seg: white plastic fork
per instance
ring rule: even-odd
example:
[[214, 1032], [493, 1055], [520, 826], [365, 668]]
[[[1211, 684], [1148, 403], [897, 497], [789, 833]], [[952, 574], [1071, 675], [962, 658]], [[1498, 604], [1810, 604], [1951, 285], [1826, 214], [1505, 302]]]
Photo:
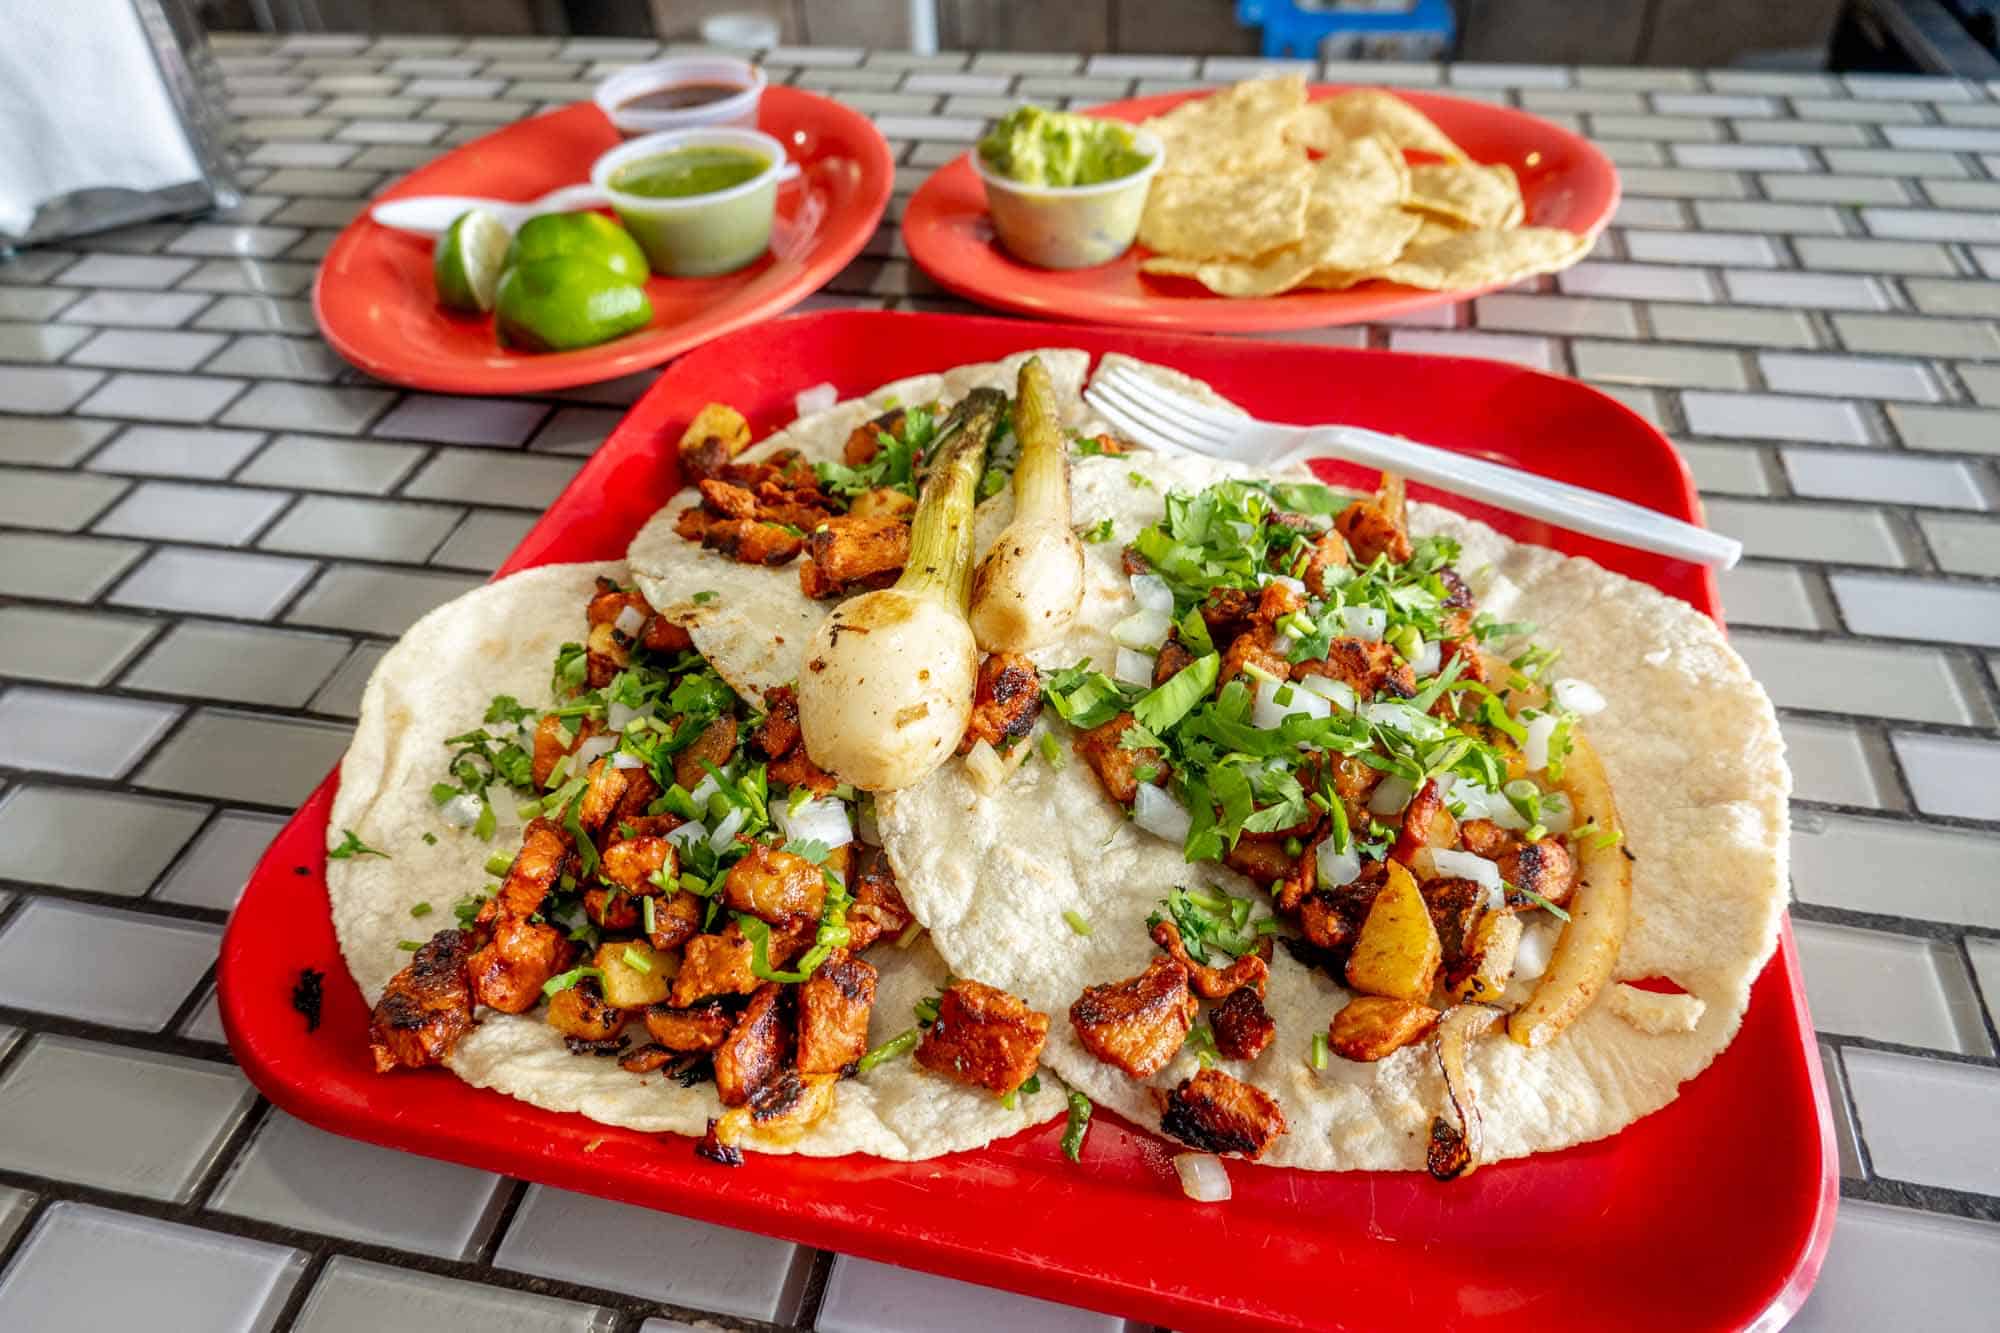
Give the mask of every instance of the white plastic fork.
[[1087, 402], [1122, 432], [1151, 447], [1279, 469], [1322, 455], [1397, 473], [1452, 493], [1628, 546], [1723, 569], [1734, 568], [1743, 550], [1739, 541], [1599, 492], [1363, 428], [1340, 425], [1305, 427], [1266, 422], [1190, 399], [1123, 366], [1101, 367], [1084, 394]]

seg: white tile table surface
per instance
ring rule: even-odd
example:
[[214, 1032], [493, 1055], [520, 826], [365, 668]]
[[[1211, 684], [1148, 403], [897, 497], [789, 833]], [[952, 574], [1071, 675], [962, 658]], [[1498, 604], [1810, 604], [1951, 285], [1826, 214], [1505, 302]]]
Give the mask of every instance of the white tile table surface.
[[[263, 1104], [230, 1067], [215, 1015], [211, 961], [220, 925], [281, 816], [340, 752], [369, 669], [408, 622], [488, 574], [652, 378], [519, 399], [461, 399], [399, 391], [346, 368], [315, 336], [307, 295], [318, 257], [373, 190], [497, 123], [588, 96], [596, 76], [657, 49], [646, 41], [218, 36], [248, 196], [234, 214], [84, 238], [0, 262], [0, 1327], [69, 1330], [569, 1329], [624, 1333], [716, 1324], [830, 1329], [1119, 1328], [1109, 1320], [334, 1140]], [[1685, 448], [1714, 523], [1746, 540], [1751, 557], [1721, 581], [1737, 639], [1778, 702], [1797, 771], [1794, 917], [1841, 1127], [1844, 1207], [1823, 1283], [1795, 1325], [1818, 1330], [1991, 1328], [2000, 1241], [2000, 407], [2000, 85], [1885, 77], [1396, 64], [1326, 69], [1329, 78], [1435, 85], [1567, 119], [1622, 161], [1626, 201], [1591, 260], [1565, 274], [1406, 322], [1298, 335], [1315, 341], [1493, 357], [1578, 375], [1647, 414]], [[786, 48], [765, 57], [771, 77], [846, 99], [874, 115], [898, 155], [898, 201], [867, 253], [810, 303], [815, 307], [961, 310], [904, 259], [893, 222], [909, 192], [1012, 98], [1094, 101], [1245, 74], [1256, 61]]]

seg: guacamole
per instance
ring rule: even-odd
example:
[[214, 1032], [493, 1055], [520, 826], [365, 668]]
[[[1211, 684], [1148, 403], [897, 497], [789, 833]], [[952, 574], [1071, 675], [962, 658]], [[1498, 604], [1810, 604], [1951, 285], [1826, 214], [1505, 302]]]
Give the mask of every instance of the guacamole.
[[1024, 184], [1057, 187], [1097, 184], [1132, 175], [1152, 159], [1137, 148], [1128, 125], [1029, 105], [1013, 109], [978, 145], [981, 157], [993, 172]]

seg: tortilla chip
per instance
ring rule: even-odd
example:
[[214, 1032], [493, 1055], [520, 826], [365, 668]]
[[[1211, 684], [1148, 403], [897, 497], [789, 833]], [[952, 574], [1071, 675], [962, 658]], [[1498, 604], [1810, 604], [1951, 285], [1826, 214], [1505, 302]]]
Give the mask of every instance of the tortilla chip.
[[1411, 175], [1399, 149], [1378, 136], [1344, 141], [1313, 164], [1313, 194], [1336, 198], [1351, 206], [1395, 206], [1403, 204], [1411, 191]]
[[1161, 138], [1165, 151], [1161, 174], [1206, 176], [1257, 174], [1302, 162], [1300, 150], [1285, 140], [1284, 127], [1306, 100], [1303, 76], [1289, 76], [1245, 81], [1203, 97], [1187, 100], [1166, 114], [1143, 122], [1143, 127]]
[[1420, 218], [1420, 228], [1408, 243], [1410, 248], [1428, 247], [1457, 236], [1468, 229], [1451, 221], [1428, 214], [1414, 214]]
[[1306, 232], [1305, 217], [1313, 173], [1302, 160], [1288, 169], [1251, 176], [1162, 176], [1155, 179], [1137, 237], [1147, 248], [1182, 259], [1251, 258], [1302, 240]]
[[1401, 258], [1375, 275], [1387, 280], [1430, 290], [1447, 290], [1506, 284], [1528, 276], [1560, 270], [1582, 258], [1592, 246], [1592, 237], [1560, 229], [1532, 227], [1507, 230], [1466, 231], [1431, 245], [1408, 249]]
[[1524, 205], [1515, 173], [1505, 164], [1485, 165], [1463, 162], [1415, 165], [1409, 169], [1410, 188], [1406, 205], [1476, 228], [1506, 227], [1518, 220]]
[[1401, 148], [1431, 153], [1451, 161], [1464, 160], [1468, 155], [1438, 127], [1406, 101], [1381, 90], [1360, 89], [1310, 103], [1290, 118], [1284, 132], [1291, 143], [1326, 152], [1345, 140], [1379, 135]]
[[1244, 297], [1269, 296], [1293, 289], [1318, 272], [1331, 269], [1368, 270], [1393, 263], [1421, 224], [1413, 214], [1394, 208], [1350, 209], [1316, 195], [1308, 206], [1305, 239], [1256, 258], [1201, 260], [1165, 255], [1150, 257], [1140, 264], [1144, 272], [1192, 277], [1217, 295]]

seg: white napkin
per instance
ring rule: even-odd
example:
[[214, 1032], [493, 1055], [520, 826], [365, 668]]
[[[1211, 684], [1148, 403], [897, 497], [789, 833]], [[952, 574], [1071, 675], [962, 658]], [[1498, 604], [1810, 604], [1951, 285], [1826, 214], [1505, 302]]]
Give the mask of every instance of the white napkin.
[[201, 180], [204, 176], [132, 0], [35, 0], [5, 6], [5, 33], [0, 38], [0, 184], [0, 239], [24, 237], [38, 210], [50, 200], [86, 189], [122, 189], [145, 192]]

